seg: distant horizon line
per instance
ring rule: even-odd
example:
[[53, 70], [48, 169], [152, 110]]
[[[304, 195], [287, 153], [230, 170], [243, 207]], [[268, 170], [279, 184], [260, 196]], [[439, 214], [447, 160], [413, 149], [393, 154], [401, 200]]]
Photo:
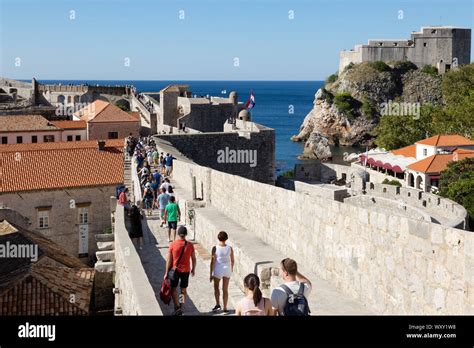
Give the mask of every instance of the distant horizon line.
[[[105, 81], [103, 82], [112, 81], [127, 81], [150, 82], [160, 82], [179, 81], [200, 82], [204, 81], [211, 82], [323, 82], [326, 80], [223, 80], [201, 79], [159, 79], [155, 80], [149, 79], [151, 80], [133, 79], [63, 79], [45, 78], [35, 80], [39, 81]], [[19, 79], [9, 78], [13, 80], [24, 81], [31, 81], [31, 79]]]

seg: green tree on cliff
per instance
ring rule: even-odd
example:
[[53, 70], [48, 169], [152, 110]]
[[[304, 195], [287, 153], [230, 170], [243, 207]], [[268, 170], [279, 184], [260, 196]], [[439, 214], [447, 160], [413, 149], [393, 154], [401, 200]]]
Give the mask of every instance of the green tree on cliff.
[[450, 199], [460, 204], [465, 207], [469, 214], [471, 222], [473, 221], [474, 221], [474, 158], [467, 158], [463, 160], [455, 162], [454, 161], [449, 163], [447, 169], [441, 174], [440, 183], [440, 195]]
[[470, 64], [448, 72], [444, 75], [441, 88], [445, 105], [441, 106], [426, 104], [421, 107], [419, 121], [409, 116], [387, 116], [381, 117], [379, 125], [375, 128], [374, 133], [377, 137], [375, 141], [376, 145], [391, 150], [409, 145], [426, 137], [436, 134], [459, 134], [474, 139], [474, 64]]
[[432, 113], [439, 112], [437, 108], [430, 105], [422, 107], [420, 113], [419, 119], [414, 116], [382, 116], [379, 123], [374, 132], [376, 136], [375, 143], [378, 147], [384, 148], [387, 150], [391, 150], [410, 145], [421, 139], [431, 136], [433, 131], [431, 123]]

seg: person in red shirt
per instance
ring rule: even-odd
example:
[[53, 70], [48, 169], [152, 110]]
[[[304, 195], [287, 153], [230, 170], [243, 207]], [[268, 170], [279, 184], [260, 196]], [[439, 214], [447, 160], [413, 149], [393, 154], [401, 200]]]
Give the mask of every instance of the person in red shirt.
[[129, 190], [127, 189], [129, 188], [125, 188], [120, 194], [119, 196], [118, 203], [123, 206], [126, 212], [129, 212], [131, 207], [130, 205], [130, 201], [128, 197]]
[[[165, 278], [168, 277], [169, 270], [174, 269], [174, 279], [169, 279], [171, 288], [171, 292], [175, 308], [173, 315], [182, 315], [187, 293], [186, 290], [188, 286], [189, 279], [189, 275], [194, 276], [195, 275], [196, 261], [194, 246], [186, 240], [187, 230], [185, 226], [180, 226], [177, 231], [178, 239], [169, 244], [169, 250], [166, 263], [166, 267]], [[179, 284], [181, 294], [178, 298], [177, 288]]]

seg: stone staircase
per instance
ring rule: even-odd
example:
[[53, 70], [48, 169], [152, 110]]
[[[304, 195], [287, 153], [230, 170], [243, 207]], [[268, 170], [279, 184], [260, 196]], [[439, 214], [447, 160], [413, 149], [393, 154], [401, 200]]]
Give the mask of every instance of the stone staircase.
[[[97, 247], [96, 255], [97, 259], [95, 266], [97, 273], [110, 274], [115, 271], [115, 262], [114, 239], [114, 235], [113, 231], [109, 234], [96, 234], [95, 239]], [[129, 188], [129, 191], [132, 192], [132, 183], [131, 160], [130, 156], [124, 156], [124, 183], [125, 187]], [[112, 226], [114, 226], [114, 215], [112, 212], [111, 218], [112, 222]], [[115, 204], [115, 200], [114, 202], [110, 204]]]

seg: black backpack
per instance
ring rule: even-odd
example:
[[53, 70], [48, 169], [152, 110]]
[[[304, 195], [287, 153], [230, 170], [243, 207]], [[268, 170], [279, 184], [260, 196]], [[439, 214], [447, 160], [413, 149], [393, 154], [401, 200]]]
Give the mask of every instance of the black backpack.
[[286, 303], [283, 311], [285, 316], [308, 316], [310, 312], [308, 301], [304, 295], [304, 283], [300, 282], [300, 287], [297, 293], [293, 293], [293, 291], [287, 286], [283, 284], [281, 286], [286, 293], [287, 297]]

